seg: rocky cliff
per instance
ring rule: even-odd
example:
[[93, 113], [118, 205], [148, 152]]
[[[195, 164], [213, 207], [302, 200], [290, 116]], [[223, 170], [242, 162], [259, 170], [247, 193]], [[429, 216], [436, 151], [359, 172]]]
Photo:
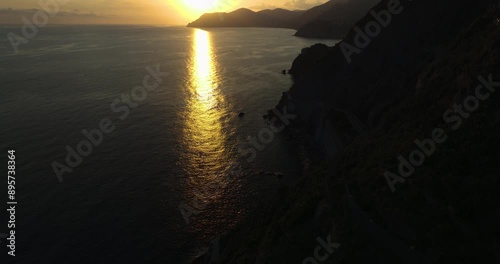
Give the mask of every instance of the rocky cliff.
[[[329, 116], [331, 112], [342, 112], [345, 117], [359, 133], [367, 130], [386, 127], [391, 121], [393, 107], [403, 100], [415, 94], [419, 76], [427, 67], [447, 54], [451, 44], [460, 33], [491, 6], [496, 1], [486, 0], [474, 2], [455, 2], [451, 8], [451, 1], [441, 1], [437, 3], [425, 0], [415, 1], [401, 1], [398, 14], [391, 15], [391, 20], [386, 27], [380, 26], [379, 34], [371, 38], [366, 32], [366, 25], [377, 20], [370, 13], [359, 21], [342, 42], [333, 47], [318, 45], [304, 49], [293, 63], [290, 71], [295, 81], [289, 93], [298, 106], [297, 112], [306, 120], [314, 120], [321, 116]], [[400, 1], [383, 1], [372, 10], [376, 13], [386, 12], [388, 3]], [[330, 155], [336, 151], [327, 145], [324, 151]], [[284, 96], [283, 105], [287, 102]], [[333, 124], [335, 120], [328, 121]]]
[[298, 18], [296, 24], [298, 30], [295, 35], [299, 37], [310, 38], [335, 39], [343, 39], [355, 22], [364, 16], [368, 10], [377, 4], [380, 0], [347, 0], [343, 1], [331, 1], [307, 11]]
[[[284, 191], [272, 209], [253, 217], [225, 238], [219, 257], [220, 263], [307, 263], [307, 257], [313, 257], [320, 238], [338, 243], [340, 247], [329, 254], [323, 263], [500, 263], [499, 225], [500, 221], [499, 191], [500, 184], [498, 159], [500, 120], [499, 96], [494, 89], [500, 86], [500, 11], [497, 0], [460, 1], [443, 0], [397, 1], [389, 0], [380, 2], [373, 10], [378, 18], [390, 13], [390, 23], [387, 15], [380, 21], [370, 13], [359, 21], [342, 42], [333, 47], [318, 45], [304, 49], [292, 65], [293, 86], [280, 102], [278, 109], [286, 106], [300, 117], [291, 130], [300, 131], [305, 143], [312, 139], [325, 155], [324, 160], [305, 167], [305, 177], [300, 183]], [[383, 24], [378, 31], [373, 20]]]

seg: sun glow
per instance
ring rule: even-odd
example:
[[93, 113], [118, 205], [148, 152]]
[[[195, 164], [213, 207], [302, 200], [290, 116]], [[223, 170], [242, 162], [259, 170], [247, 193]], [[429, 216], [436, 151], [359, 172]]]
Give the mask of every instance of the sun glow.
[[199, 11], [204, 11], [202, 12], [210, 11], [216, 6], [217, 2], [217, 0], [184, 0], [185, 5], [191, 9]]
[[175, 6], [179, 15], [182, 16], [188, 20], [187, 22], [191, 22], [198, 18], [205, 13], [222, 12], [229, 12], [234, 10], [238, 7], [242, 5], [243, 0], [180, 0], [176, 2]]

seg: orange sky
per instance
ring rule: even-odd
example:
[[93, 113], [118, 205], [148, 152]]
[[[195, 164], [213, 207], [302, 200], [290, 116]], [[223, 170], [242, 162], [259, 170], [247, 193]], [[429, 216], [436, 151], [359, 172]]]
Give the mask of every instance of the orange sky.
[[[59, 1], [59, 12], [55, 13], [54, 17], [50, 17], [50, 23], [57, 24], [143, 24], [166, 25], [184, 25], [194, 20], [205, 12], [226, 11], [231, 11], [241, 7], [245, 7], [257, 10], [272, 8], [301, 9], [305, 9], [325, 2], [328, 0], [270, 0], [266, 1], [260, 0], [41, 0], [40, 2], [46, 3]], [[38, 0], [0, 0], [0, 24], [22, 23], [23, 16], [30, 20], [37, 9], [42, 9]]]

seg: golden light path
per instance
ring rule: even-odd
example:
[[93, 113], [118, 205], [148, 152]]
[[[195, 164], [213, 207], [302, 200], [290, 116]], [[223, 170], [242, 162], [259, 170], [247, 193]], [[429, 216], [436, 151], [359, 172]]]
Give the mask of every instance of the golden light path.
[[190, 196], [198, 202], [210, 202], [218, 195], [216, 190], [222, 190], [225, 182], [224, 173], [230, 165], [226, 143], [227, 139], [224, 120], [227, 113], [226, 103], [219, 88], [220, 78], [217, 67], [210, 33], [196, 28], [193, 34], [193, 45], [189, 63], [189, 79], [187, 83], [187, 105], [184, 117], [183, 163], [190, 187], [193, 191]]

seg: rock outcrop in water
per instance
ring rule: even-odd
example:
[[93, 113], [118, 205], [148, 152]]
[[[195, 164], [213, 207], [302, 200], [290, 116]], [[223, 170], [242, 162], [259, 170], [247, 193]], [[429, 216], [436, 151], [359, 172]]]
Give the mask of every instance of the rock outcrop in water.
[[[295, 84], [279, 103], [278, 109], [286, 106], [300, 117], [293, 127], [308, 134], [325, 155], [324, 159], [305, 166], [305, 177], [299, 184], [286, 190], [272, 208], [254, 216], [225, 238], [219, 257], [220, 263], [299, 263], [312, 256], [320, 238], [342, 244], [324, 263], [500, 263], [498, 235], [500, 219], [499, 167], [500, 97], [494, 90], [500, 86], [500, 8], [495, 0], [457, 1], [401, 0], [402, 9], [366, 46], [347, 56], [346, 45], [355, 46], [358, 32], [351, 30], [343, 41], [334, 47], [319, 45], [304, 49], [290, 70]], [[415, 166], [412, 175], [400, 178], [391, 188], [385, 172], [398, 173], [398, 156], [408, 157], [414, 149], [422, 149], [414, 141], [434, 138], [436, 128], [441, 128], [447, 140], [434, 146], [420, 166]], [[456, 113], [451, 123], [445, 122], [442, 115], [454, 109], [454, 105], [475, 104], [470, 95], [484, 98], [474, 111]], [[374, 8], [374, 12], [383, 12], [393, 0], [384, 0]], [[374, 18], [368, 15], [355, 24], [361, 29]], [[480, 84], [484, 89], [479, 93], [475, 93]]]

